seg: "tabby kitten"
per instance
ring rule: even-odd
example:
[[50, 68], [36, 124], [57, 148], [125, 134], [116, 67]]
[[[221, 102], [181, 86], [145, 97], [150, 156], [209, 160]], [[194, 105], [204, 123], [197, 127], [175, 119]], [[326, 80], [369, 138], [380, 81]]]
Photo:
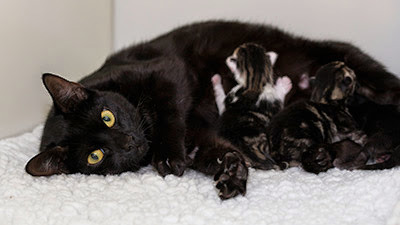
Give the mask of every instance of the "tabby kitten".
[[215, 75], [212, 79], [217, 106], [221, 115], [218, 126], [219, 135], [228, 140], [240, 149], [245, 159], [247, 166], [263, 169], [271, 169], [274, 164], [273, 160], [264, 154], [266, 148], [267, 140], [265, 131], [273, 115], [280, 111], [283, 106], [284, 96], [291, 90], [291, 80], [287, 77], [278, 78], [276, 86], [273, 80], [273, 65], [277, 57], [277, 53], [271, 52], [267, 53], [263, 47], [259, 45], [251, 43], [247, 43], [236, 48], [232, 55], [226, 59], [226, 63], [234, 75], [238, 85], [233, 88], [224, 99], [220, 97], [225, 95], [221, 84], [220, 75]]
[[215, 174], [214, 179], [221, 199], [225, 199], [233, 197], [239, 194], [245, 195], [248, 172], [248, 167], [252, 167], [262, 169], [271, 169], [275, 164], [272, 158], [268, 157], [264, 152], [267, 147], [266, 128], [272, 116], [282, 109], [285, 95], [291, 88], [291, 80], [287, 77], [278, 78], [276, 86], [273, 82], [273, 65], [277, 57], [277, 53], [269, 52], [267, 54], [264, 48], [256, 44], [247, 43], [238, 47], [231, 56], [227, 58], [226, 63], [233, 74], [238, 84], [226, 96], [222, 87], [220, 75], [215, 75], [212, 80], [217, 107], [221, 115], [218, 122], [218, 135], [227, 140], [237, 148], [217, 158], [219, 164], [219, 171]]
[[282, 169], [292, 166], [300, 165], [307, 171], [315, 173], [323, 172], [332, 167], [335, 155], [339, 157], [336, 161], [337, 166], [346, 169], [353, 169], [365, 164], [367, 157], [361, 157], [356, 165], [347, 163], [349, 158], [353, 157], [358, 158], [357, 154], [360, 153], [360, 148], [352, 146], [355, 150], [351, 157], [341, 152], [337, 154], [333, 154], [329, 145], [335, 142], [346, 140], [350, 141], [342, 143], [344, 148], [353, 144], [363, 145], [366, 139], [365, 135], [358, 127], [356, 122], [349, 112], [345, 103], [348, 96], [352, 95], [356, 86], [356, 78], [355, 73], [342, 62], [336, 61], [323, 66], [317, 71], [310, 101], [296, 103], [286, 108], [276, 115], [268, 127], [269, 149], [269, 154]]

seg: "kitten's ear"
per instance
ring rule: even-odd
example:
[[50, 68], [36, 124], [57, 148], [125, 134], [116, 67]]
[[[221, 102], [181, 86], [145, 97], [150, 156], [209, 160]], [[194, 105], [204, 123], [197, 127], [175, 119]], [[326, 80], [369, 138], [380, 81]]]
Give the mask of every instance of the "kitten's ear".
[[270, 59], [272, 67], [275, 63], [278, 57], [278, 54], [276, 52], [270, 51], [271, 52], [266, 52], [266, 54]]
[[69, 172], [64, 163], [64, 161], [66, 158], [66, 153], [67, 149], [59, 146], [54, 147], [38, 154], [30, 160], [27, 164], [25, 168], [26, 172], [34, 176], [47, 176], [64, 173], [68, 174]]
[[50, 94], [54, 102], [58, 107], [61, 111], [65, 113], [72, 112], [76, 109], [77, 105], [88, 98], [88, 93], [87, 89], [80, 84], [79, 83], [71, 82], [61, 77], [51, 74], [47, 73], [42, 76], [43, 83]]

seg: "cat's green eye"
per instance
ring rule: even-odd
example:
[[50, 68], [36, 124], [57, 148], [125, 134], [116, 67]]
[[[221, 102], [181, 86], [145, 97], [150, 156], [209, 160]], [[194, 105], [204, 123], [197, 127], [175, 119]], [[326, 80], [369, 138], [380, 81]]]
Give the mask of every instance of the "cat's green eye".
[[90, 165], [93, 165], [98, 163], [103, 159], [104, 155], [104, 153], [102, 149], [97, 149], [99, 150], [96, 150], [90, 153], [87, 160]]
[[108, 127], [112, 128], [110, 127], [114, 126], [115, 122], [115, 118], [112, 112], [108, 110], [104, 109], [101, 113], [102, 122], [103, 121], [107, 126]]

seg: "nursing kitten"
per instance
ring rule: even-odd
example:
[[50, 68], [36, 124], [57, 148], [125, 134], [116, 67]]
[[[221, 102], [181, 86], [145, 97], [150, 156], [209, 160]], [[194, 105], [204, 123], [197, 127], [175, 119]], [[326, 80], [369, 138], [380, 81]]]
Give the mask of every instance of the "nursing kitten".
[[[317, 173], [325, 171], [333, 166], [334, 157], [329, 146], [330, 144], [349, 139], [342, 145], [352, 146], [351, 142], [363, 146], [366, 140], [366, 135], [359, 129], [357, 124], [351, 115], [346, 105], [346, 99], [353, 94], [356, 86], [356, 77], [354, 71], [349, 68], [342, 62], [333, 62], [321, 67], [317, 72], [313, 86], [313, 90], [310, 101], [296, 103], [282, 110], [271, 122], [268, 128], [269, 148], [269, 154], [282, 169], [292, 166], [301, 165], [306, 171]], [[336, 160], [338, 166], [342, 168], [354, 169], [356, 167], [365, 164], [367, 157], [361, 158], [362, 163], [356, 166], [344, 163], [350, 158], [339, 151], [337, 155], [343, 158]], [[360, 153], [359, 149], [355, 146], [355, 154]], [[341, 147], [338, 143], [337, 147]]]
[[266, 148], [267, 140], [265, 131], [272, 117], [282, 109], [285, 95], [291, 90], [291, 80], [287, 77], [279, 77], [274, 86], [273, 67], [277, 57], [277, 54], [273, 52], [266, 52], [262, 46], [251, 43], [247, 43], [237, 47], [231, 56], [227, 58], [226, 63], [232, 72], [238, 84], [230, 91], [226, 97], [221, 84], [221, 79], [219, 75], [213, 76], [212, 80], [217, 106], [221, 115], [218, 125], [218, 134], [228, 140], [240, 149], [246, 161], [246, 166], [262, 169], [271, 169], [274, 164], [273, 160], [264, 154]]

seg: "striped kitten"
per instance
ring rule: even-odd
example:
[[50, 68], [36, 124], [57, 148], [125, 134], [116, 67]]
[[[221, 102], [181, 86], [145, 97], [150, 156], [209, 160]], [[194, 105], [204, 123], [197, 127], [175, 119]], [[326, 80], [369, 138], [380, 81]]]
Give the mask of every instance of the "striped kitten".
[[265, 154], [269, 154], [282, 169], [292, 166], [301, 165], [306, 171], [317, 173], [324, 171], [334, 166], [344, 169], [354, 169], [359, 168], [366, 163], [367, 157], [365, 153], [361, 152], [361, 148], [364, 144], [366, 137], [364, 133], [358, 129], [356, 121], [354, 120], [345, 104], [348, 96], [352, 95], [356, 86], [356, 77], [353, 71], [342, 62], [333, 62], [323, 66], [317, 71], [310, 101], [296, 103], [286, 108], [273, 118], [268, 128], [269, 150]]
[[227, 58], [226, 63], [234, 75], [235, 80], [239, 83], [225, 96], [221, 83], [221, 79], [219, 75], [215, 75], [212, 79], [217, 106], [221, 116], [219, 120], [219, 134], [240, 149], [247, 166], [263, 169], [272, 169], [275, 163], [268, 155], [264, 154], [267, 144], [266, 129], [272, 117], [282, 109], [285, 95], [291, 90], [291, 80], [287, 77], [278, 78], [276, 85], [274, 85], [273, 70], [273, 65], [277, 57], [276, 53], [270, 52], [266, 53], [265, 49], [257, 44], [247, 43], [240, 46], [234, 51], [233, 55]]

